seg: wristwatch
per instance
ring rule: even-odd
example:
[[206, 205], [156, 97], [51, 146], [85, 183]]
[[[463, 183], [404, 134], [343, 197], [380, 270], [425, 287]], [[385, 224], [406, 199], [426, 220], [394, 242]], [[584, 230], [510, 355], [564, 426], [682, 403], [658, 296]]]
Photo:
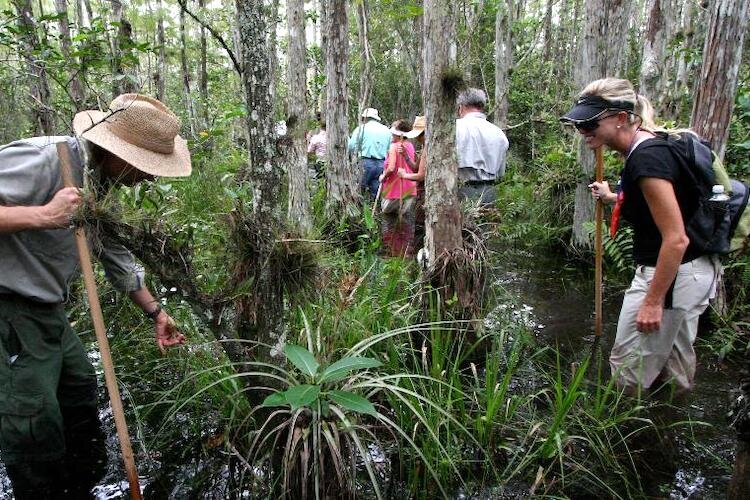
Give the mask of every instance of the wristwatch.
[[162, 310], [162, 305], [157, 303], [156, 307], [151, 311], [149, 312], [144, 312], [145, 316], [153, 321], [155, 321], [158, 316]]

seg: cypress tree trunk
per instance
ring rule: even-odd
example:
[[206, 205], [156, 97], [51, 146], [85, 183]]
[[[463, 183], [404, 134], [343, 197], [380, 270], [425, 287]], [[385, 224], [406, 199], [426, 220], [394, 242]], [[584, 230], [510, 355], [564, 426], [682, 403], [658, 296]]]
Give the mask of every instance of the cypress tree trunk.
[[60, 46], [62, 54], [67, 61], [73, 61], [73, 69], [69, 76], [69, 94], [74, 106], [76, 112], [84, 109], [85, 96], [84, 89], [80, 79], [78, 71], [79, 65], [71, 56], [72, 48], [69, 23], [67, 0], [55, 0], [56, 11], [59, 17], [60, 41]]
[[425, 61], [425, 78], [427, 91], [425, 104], [427, 123], [426, 135], [427, 167], [425, 183], [426, 245], [431, 266], [444, 253], [462, 249], [462, 218], [458, 195], [458, 164], [455, 152], [455, 88], [458, 77], [450, 63], [450, 45], [455, 29], [454, 6], [451, 0], [424, 0], [425, 37], [424, 51]]
[[348, 107], [347, 77], [348, 65], [348, 20], [346, 0], [326, 0], [325, 17], [325, 25], [323, 35], [326, 60], [326, 79], [327, 83], [326, 114], [328, 142], [327, 147], [327, 164], [326, 176], [327, 188], [326, 215], [330, 218], [353, 217], [359, 213], [359, 195], [353, 169], [349, 166], [347, 150], [348, 131], [347, 127]]
[[703, 51], [703, 65], [696, 89], [691, 119], [691, 127], [702, 137], [710, 142], [713, 150], [723, 159], [726, 148], [730, 122], [734, 106], [738, 78], [748, 21], [750, 0], [715, 0], [711, 5], [709, 15], [709, 27]]
[[21, 33], [21, 51], [26, 63], [28, 73], [30, 96], [29, 106], [31, 120], [37, 135], [50, 135], [54, 133], [53, 113], [50, 104], [50, 91], [44, 63], [38, 60], [34, 53], [39, 53], [40, 43], [33, 15], [31, 0], [12, 0], [18, 15], [17, 23]]
[[131, 46], [133, 45], [132, 30], [132, 26], [123, 13], [123, 6], [120, 0], [112, 0], [112, 21], [119, 24], [117, 34], [111, 39], [112, 47], [112, 66], [115, 77], [113, 81], [113, 95], [115, 97], [123, 93], [134, 93], [140, 91], [140, 85], [138, 84], [136, 76], [132, 68], [134, 55], [133, 57]]
[[185, 13], [183, 9], [180, 9], [180, 52], [181, 72], [184, 96], [184, 102], [188, 115], [188, 124], [191, 136], [195, 138], [195, 111], [191, 91], [190, 72], [187, 60], [187, 43], [185, 19]]
[[510, 70], [513, 63], [513, 42], [512, 29], [514, 6], [514, 0], [506, 0], [498, 5], [495, 30], [495, 101], [494, 122], [501, 128], [506, 128], [509, 103], [508, 99]]
[[308, 176], [305, 134], [307, 114], [306, 50], [305, 35], [304, 0], [286, 0], [286, 6], [288, 33], [288, 65], [287, 74], [289, 90], [287, 102], [289, 116], [287, 121], [288, 127], [287, 133], [292, 142], [288, 158], [288, 218], [291, 224], [304, 234], [310, 231], [312, 227], [310, 211], [310, 197], [307, 180]]
[[[631, 4], [631, 0], [586, 0], [584, 17], [585, 21], [577, 64], [574, 74], [577, 93], [591, 81], [608, 76], [621, 76], [624, 66], [625, 44], [621, 39], [626, 31]], [[579, 141], [578, 161], [581, 167], [583, 179], [576, 185], [572, 241], [574, 249], [592, 249], [592, 241], [584, 225], [594, 219], [594, 206], [588, 185], [594, 174], [594, 153], [588, 149], [583, 141]]]
[[[246, 215], [240, 209], [241, 223], [248, 230], [243, 235], [244, 258], [237, 266], [245, 271], [245, 280], [253, 284], [248, 297], [240, 330], [240, 337], [274, 345], [282, 338], [283, 295], [276, 268], [272, 263], [271, 257], [281, 227], [279, 209], [281, 195], [282, 171], [274, 163], [276, 152], [272, 101], [270, 91], [271, 70], [268, 55], [269, 50], [267, 34], [268, 24], [262, 2], [251, 0], [237, 0], [236, 4], [240, 54], [243, 68], [242, 81], [246, 97], [249, 161], [238, 174], [238, 180], [249, 184], [252, 200], [250, 213]], [[270, 353], [264, 349], [254, 355], [256, 359], [269, 359]]]
[[154, 79], [156, 83], [156, 96], [160, 101], [165, 102], [166, 94], [166, 43], [164, 25], [164, 11], [162, 3], [162, 0], [158, 0], [157, 5], [158, 10], [157, 21], [157, 43], [159, 47], [156, 73]]

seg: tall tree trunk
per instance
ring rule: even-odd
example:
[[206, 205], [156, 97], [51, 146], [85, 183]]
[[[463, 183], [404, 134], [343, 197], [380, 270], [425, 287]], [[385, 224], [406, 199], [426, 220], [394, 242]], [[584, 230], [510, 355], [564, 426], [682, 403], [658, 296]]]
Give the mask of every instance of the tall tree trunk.
[[450, 46], [455, 30], [455, 6], [451, 0], [424, 0], [425, 39], [424, 49], [427, 92], [425, 104], [427, 124], [426, 133], [427, 167], [425, 183], [426, 245], [431, 266], [445, 254], [462, 249], [462, 216], [458, 196], [458, 164], [455, 152], [455, 89], [459, 79], [455, 68], [451, 68]]
[[68, 66], [72, 66], [68, 79], [69, 83], [69, 93], [76, 112], [84, 109], [85, 96], [84, 92], [84, 88], [79, 77], [80, 65], [71, 57], [72, 49], [68, 12], [67, 0], [55, 0], [55, 6], [59, 21], [61, 51], [65, 59], [73, 63]]
[[133, 40], [132, 35], [132, 26], [123, 13], [123, 6], [120, 0], [111, 0], [112, 4], [112, 21], [118, 24], [117, 35], [112, 38], [112, 60], [113, 72], [115, 76], [113, 80], [113, 94], [115, 97], [123, 93], [133, 93], [138, 92], [140, 88], [133, 70], [128, 68], [128, 66], [134, 66], [133, 62], [134, 56], [132, 53]]
[[36, 54], [40, 53], [40, 44], [32, 9], [31, 0], [12, 0], [18, 15], [17, 21], [21, 34], [21, 50], [28, 72], [30, 101], [29, 105], [30, 115], [36, 134], [52, 135], [54, 133], [53, 112], [50, 106], [50, 90], [43, 61], [39, 60]]
[[327, 159], [328, 163], [326, 173], [327, 190], [326, 213], [329, 218], [354, 217], [358, 212], [359, 194], [357, 190], [354, 172], [350, 167], [347, 154], [348, 132], [347, 128], [348, 106], [347, 78], [348, 64], [348, 17], [346, 0], [326, 0], [325, 17], [325, 25], [323, 35], [326, 59], [326, 67], [327, 95], [326, 99], [327, 145]]
[[[422, 100], [422, 106], [424, 106], [424, 99], [426, 94], [426, 90], [424, 70], [424, 57], [423, 53], [424, 37], [424, 23], [423, 14], [414, 16], [412, 23], [415, 57], [415, 73], [416, 73]], [[415, 0], [415, 4], [423, 8], [423, 0]]]
[[667, 104], [669, 88], [668, 78], [675, 78], [671, 67], [672, 58], [668, 57], [667, 49], [672, 40], [676, 21], [674, 13], [678, 11], [677, 0], [650, 0], [648, 7], [648, 19], [644, 36], [639, 92], [648, 97], [654, 106], [658, 116], [662, 116]]
[[180, 52], [181, 72], [184, 96], [183, 94], [185, 107], [188, 115], [188, 123], [191, 137], [195, 137], [195, 110], [191, 90], [190, 71], [187, 59], [187, 42], [185, 18], [185, 13], [183, 9], [180, 9]]
[[552, 43], [553, 45], [552, 30], [552, 14], [553, 0], [546, 0], [546, 4], [544, 22], [544, 44], [543, 59], [546, 63], [550, 61], [553, 50]]
[[360, 57], [362, 64], [362, 73], [360, 79], [360, 88], [358, 104], [357, 116], [361, 116], [362, 112], [369, 104], [372, 87], [372, 71], [371, 69], [372, 55], [369, 44], [368, 25], [368, 15], [367, 0], [360, 0], [356, 2], [357, 23], [358, 29], [358, 38], [360, 49]]
[[289, 89], [287, 101], [288, 113], [288, 133], [292, 143], [287, 165], [288, 179], [288, 218], [291, 224], [303, 234], [308, 233], [312, 227], [310, 208], [310, 196], [307, 183], [308, 177], [305, 134], [307, 117], [306, 47], [305, 30], [304, 0], [286, 0], [286, 7], [288, 34], [288, 63], [287, 76]]
[[[268, 23], [262, 2], [251, 0], [236, 0], [237, 25], [243, 70], [242, 79], [246, 97], [249, 161], [238, 174], [238, 180], [249, 184], [252, 199], [251, 210], [246, 226], [252, 229], [245, 234], [248, 258], [241, 266], [247, 274], [247, 279], [252, 285], [252, 295], [240, 333], [243, 338], [273, 345], [282, 337], [283, 303], [283, 293], [279, 282], [277, 266], [271, 265], [278, 259], [270, 259], [281, 227], [280, 207], [282, 171], [274, 165], [276, 151], [272, 101], [270, 91], [271, 70], [268, 55], [269, 50], [267, 33]], [[256, 354], [257, 359], [269, 359], [271, 353], [264, 349]]]
[[508, 99], [510, 70], [513, 63], [513, 42], [512, 29], [514, 6], [514, 0], [506, 0], [498, 5], [495, 29], [495, 94], [494, 98], [495, 104], [494, 121], [501, 128], [506, 128], [508, 115], [509, 103]]
[[[620, 39], [626, 31], [632, 0], [585, 0], [585, 23], [574, 78], [578, 92], [591, 81], [608, 76], [620, 76], [624, 69], [626, 43]], [[594, 153], [587, 148], [584, 142], [579, 140], [578, 161], [581, 167], [583, 180], [579, 181], [576, 187], [572, 242], [573, 247], [579, 249], [590, 249], [593, 244], [584, 224], [593, 220], [594, 207], [588, 184], [594, 173]]]
[[156, 72], [154, 78], [156, 85], [156, 96], [160, 101], [165, 102], [166, 96], [166, 42], [164, 26], [164, 10], [162, 0], [158, 0], [157, 3], [158, 12], [157, 17], [157, 35], [158, 55]]
[[[208, 90], [207, 61], [207, 39], [205, 26], [201, 25], [200, 30], [200, 60], [199, 75], [198, 79], [199, 83], [199, 89], [201, 100], [201, 115], [203, 122], [203, 127], [208, 128], [209, 126], [209, 122], [208, 99], [209, 101]], [[198, 0], [199, 10], [203, 11], [205, 7], [205, 0]]]
[[730, 122], [734, 106], [738, 77], [748, 20], [750, 0], [715, 0], [711, 5], [709, 15], [709, 26], [703, 51], [703, 63], [695, 94], [691, 119], [691, 127], [702, 137], [710, 142], [713, 150], [723, 159], [726, 148]]
[[276, 51], [277, 43], [277, 28], [279, 13], [279, 0], [272, 0], [270, 8], [270, 16], [271, 16], [268, 33], [268, 45], [270, 49], [268, 54], [271, 73], [271, 85], [270, 89], [272, 101], [274, 101], [276, 94], [276, 89], [279, 76], [279, 68], [278, 59]]

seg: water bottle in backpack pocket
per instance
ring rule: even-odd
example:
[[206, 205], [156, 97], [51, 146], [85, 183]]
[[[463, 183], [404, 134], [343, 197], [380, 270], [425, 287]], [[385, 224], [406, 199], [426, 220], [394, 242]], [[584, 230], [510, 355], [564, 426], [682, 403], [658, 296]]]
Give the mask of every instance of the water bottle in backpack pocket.
[[724, 185], [717, 184], [712, 187], [711, 197], [699, 199], [698, 207], [686, 227], [686, 232], [692, 244], [701, 250], [703, 254], [725, 254], [729, 252], [730, 242], [729, 237], [732, 223], [730, 207], [730, 196], [724, 192]]

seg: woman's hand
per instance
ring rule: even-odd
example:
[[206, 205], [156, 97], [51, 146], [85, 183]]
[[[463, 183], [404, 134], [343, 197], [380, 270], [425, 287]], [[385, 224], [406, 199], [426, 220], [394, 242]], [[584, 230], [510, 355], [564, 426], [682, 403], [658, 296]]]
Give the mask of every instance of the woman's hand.
[[185, 335], [179, 331], [173, 319], [164, 311], [160, 311], [159, 315], [155, 319], [155, 333], [157, 345], [162, 355], [166, 354], [167, 348], [185, 343]]
[[658, 304], [653, 305], [649, 304], [644, 301], [639, 310], [636, 319], [636, 327], [637, 331], [646, 334], [659, 331], [663, 313], [663, 306]]
[[607, 181], [600, 182], [596, 181], [588, 185], [591, 190], [593, 198], [596, 200], [600, 200], [605, 203], [611, 203], [615, 202], [617, 198], [616, 194], [612, 192]]

